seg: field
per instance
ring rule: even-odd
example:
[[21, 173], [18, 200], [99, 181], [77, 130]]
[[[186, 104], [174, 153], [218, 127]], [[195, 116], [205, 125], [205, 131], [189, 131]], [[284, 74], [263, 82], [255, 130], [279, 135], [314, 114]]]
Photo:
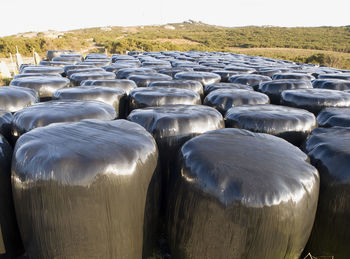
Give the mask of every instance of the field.
[[34, 48], [41, 56], [45, 56], [45, 52], [49, 49], [71, 49], [83, 54], [87, 52], [107, 52], [111, 54], [135, 50], [148, 51], [174, 50], [183, 51], [195, 50], [204, 51], [229, 51], [246, 54], [264, 56], [308, 63], [312, 63], [346, 69], [350, 69], [350, 26], [336, 27], [303, 27], [293, 28], [271, 27], [224, 27], [209, 25], [199, 22], [188, 21], [183, 23], [153, 26], [125, 27], [102, 27], [76, 30], [64, 32], [50, 33], [45, 32], [37, 33], [26, 33], [0, 38], [0, 58], [8, 58], [10, 53], [15, 53], [18, 45], [19, 52], [24, 56], [31, 56]]

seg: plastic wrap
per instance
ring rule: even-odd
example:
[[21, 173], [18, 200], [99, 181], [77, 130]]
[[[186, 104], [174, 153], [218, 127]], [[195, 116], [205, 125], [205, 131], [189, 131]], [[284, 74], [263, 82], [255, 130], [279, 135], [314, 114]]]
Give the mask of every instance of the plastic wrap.
[[307, 80], [313, 80], [316, 78], [311, 75], [304, 73], [295, 73], [289, 72], [291, 73], [278, 73], [274, 74], [272, 78], [273, 80], [284, 79], [290, 79]]
[[16, 86], [24, 88], [28, 88], [32, 89], [38, 94], [39, 98], [51, 98], [54, 92], [59, 89], [64, 88], [69, 86], [70, 82], [67, 78], [59, 77], [25, 77], [21, 78], [15, 79], [11, 81], [11, 86]]
[[237, 89], [232, 90], [230, 89], [219, 89], [209, 93], [204, 100], [204, 104], [215, 108], [224, 115], [231, 108], [235, 106], [246, 105], [265, 104], [269, 104], [269, 99], [267, 95], [249, 90]]
[[123, 63], [119, 64], [119, 63], [117, 64], [113, 63], [109, 65], [102, 68], [106, 71], [109, 72], [117, 73], [120, 69], [131, 68], [136, 68], [137, 66], [138, 65], [127, 63]]
[[0, 110], [3, 111], [11, 112], [15, 112], [22, 109], [22, 108], [27, 107], [37, 102], [38, 102], [38, 97], [37, 93], [33, 90], [29, 88], [13, 86], [3, 86], [5, 87], [0, 87]]
[[133, 74], [129, 75], [127, 79], [134, 81], [137, 85], [139, 87], [147, 87], [151, 82], [158, 81], [171, 81], [172, 79], [173, 78], [164, 74], [156, 73], [152, 73], [154, 74]]
[[71, 69], [66, 72], [66, 75], [69, 79], [73, 74], [80, 73], [104, 73], [105, 71], [104, 69], [93, 66], [94, 67], [87, 68], [75, 69]]
[[227, 66], [223, 69], [231, 71], [235, 71], [239, 73], [252, 73], [256, 71], [256, 69], [252, 68], [245, 67], [239, 66], [238, 66], [231, 65]]
[[184, 68], [178, 67], [180, 68], [172, 68], [162, 69], [158, 71], [158, 73], [165, 74], [174, 78], [175, 74], [181, 72], [188, 71], [186, 72], [193, 71], [193, 69], [191, 68]]
[[113, 64], [114, 63], [120, 61], [134, 61], [138, 60], [133, 57], [128, 55], [115, 55], [117, 54], [113, 55], [112, 55], [111, 59]]
[[152, 82], [147, 86], [152, 87], [167, 87], [171, 88], [171, 87], [175, 88], [191, 90], [191, 91], [195, 92], [201, 96], [202, 99], [204, 94], [203, 91], [203, 87], [201, 83], [197, 81], [191, 80], [173, 80], [171, 81], [156, 81]]
[[24, 68], [23, 69], [22, 73], [37, 73], [54, 74], [61, 74], [65, 71], [64, 70], [62, 67], [46, 66], [28, 66]]
[[70, 76], [71, 84], [74, 86], [79, 86], [83, 80], [94, 80], [111, 79], [115, 79], [116, 77], [114, 73], [108, 72], [84, 72], [80, 73], [75, 73], [71, 75]]
[[270, 77], [271, 78], [272, 78], [274, 74], [283, 72], [279, 69], [269, 68], [271, 69], [259, 69], [259, 70], [252, 73], [253, 74], [257, 74]]
[[0, 258], [7, 259], [15, 258], [20, 255], [24, 253], [23, 247], [21, 239], [18, 228], [14, 207], [12, 196], [11, 179], [11, 170], [12, 148], [2, 135], [0, 135], [0, 203]]
[[268, 81], [271, 81], [271, 78], [267, 76], [252, 74], [242, 74], [238, 75], [234, 75], [230, 77], [229, 77], [228, 81], [232, 83], [237, 83], [252, 86], [256, 91], [258, 88], [260, 83]]
[[333, 127], [335, 128], [324, 129], [320, 128], [313, 131], [311, 136], [306, 143], [305, 149], [311, 159], [311, 163], [319, 170], [320, 178], [320, 195], [314, 227], [309, 240], [308, 244], [305, 249], [305, 253], [310, 253], [314, 256], [332, 256], [337, 259], [345, 259], [349, 258], [350, 250], [349, 244], [350, 238], [350, 220], [350, 205], [349, 201], [350, 197], [350, 191], [349, 184], [350, 152], [349, 148], [350, 142], [350, 128]]
[[84, 65], [68, 65], [64, 67], [64, 72], [67, 73], [68, 71], [75, 70], [83, 69], [92, 68], [96, 68], [95, 66], [86, 64], [82, 64]]
[[97, 67], [102, 67], [107, 66], [111, 64], [110, 60], [104, 60], [92, 59], [88, 59], [90, 60], [86, 60], [83, 62], [75, 63], [79, 65], [85, 64], [92, 65], [93, 65]]
[[[13, 117], [12, 113], [0, 110], [0, 134], [5, 137], [8, 142], [10, 143], [12, 142], [11, 131], [12, 127], [11, 125]], [[1, 259], [1, 255], [0, 257]]]
[[126, 118], [126, 110], [126, 94], [124, 90], [104, 87], [82, 86], [78, 87], [72, 87], [56, 91], [53, 96], [53, 99], [62, 100], [92, 100], [101, 101], [112, 106], [116, 112], [116, 117]]
[[57, 50], [48, 50], [47, 53], [47, 58], [50, 62], [54, 57], [57, 57], [63, 54], [69, 54], [74, 53], [73, 51]]
[[307, 162], [309, 158], [296, 147], [282, 139], [270, 135], [235, 129], [222, 129], [203, 134], [190, 140], [182, 147], [178, 163], [175, 183], [172, 187], [169, 220], [169, 234], [172, 258], [242, 258], [257, 259], [264, 258], [275, 259], [288, 258], [292, 259], [299, 258], [310, 234], [315, 216], [319, 191], [319, 178], [317, 170]]
[[55, 57], [51, 60], [54, 61], [66, 62], [74, 64], [78, 62], [81, 62], [83, 59], [83, 57], [79, 55], [74, 55], [72, 56], [68, 55], [62, 56], [62, 55], [58, 57]]
[[246, 85], [235, 83], [227, 83], [221, 82], [223, 83], [216, 83], [208, 85], [207, 84], [204, 88], [204, 94], [207, 95], [211, 92], [216, 90], [223, 89], [233, 89], [231, 90], [237, 89], [250, 90], [254, 90], [253, 87]]
[[326, 89], [335, 90], [350, 90], [350, 80], [332, 79], [317, 79], [312, 82], [313, 87], [316, 88]]
[[189, 80], [193, 80], [198, 81], [204, 86], [210, 84], [217, 83], [221, 81], [221, 77], [217, 74], [208, 72], [181, 72], [176, 74], [175, 75], [174, 79]]
[[75, 122], [87, 119], [112, 120], [116, 119], [116, 113], [113, 107], [100, 101], [79, 101], [71, 100], [69, 101], [51, 101], [42, 103], [38, 103], [15, 113], [12, 122], [12, 134], [15, 138], [27, 132], [36, 128], [46, 126], [53, 123], [62, 122]]
[[333, 127], [337, 126], [342, 127], [350, 127], [350, 108], [325, 108], [318, 114], [317, 119], [318, 123], [320, 127]]
[[123, 68], [125, 69], [121, 69], [116, 73], [116, 77], [119, 79], [126, 79], [132, 74], [152, 74], [157, 73], [156, 70], [155, 70], [151, 68]]
[[68, 62], [56, 61], [48, 61], [42, 60], [44, 61], [40, 61], [40, 65], [45, 66], [63, 67], [67, 65], [68, 65], [72, 64]]
[[327, 73], [329, 74], [320, 74], [318, 77], [318, 79], [335, 79], [346, 80], [350, 80], [350, 73], [337, 73], [333, 74]]
[[311, 132], [317, 125], [315, 115], [305, 110], [283, 106], [266, 104], [267, 105], [254, 105], [234, 107], [228, 110], [225, 116], [226, 127], [239, 128], [248, 130], [254, 132], [271, 134], [284, 139], [297, 146], [301, 146]]
[[281, 95], [282, 97], [282, 104], [293, 107], [305, 109], [317, 115], [323, 108], [332, 107], [350, 107], [350, 93], [340, 91], [324, 89], [300, 89], [298, 90], [289, 90], [283, 91]]
[[201, 104], [201, 100], [200, 96], [196, 93], [192, 91], [184, 89], [171, 88], [159, 87], [147, 87], [145, 88], [139, 88], [135, 89], [130, 92], [130, 108], [131, 110], [139, 108], [158, 106], [173, 104], [179, 104], [192, 105]]
[[271, 103], [276, 104], [280, 104], [281, 102], [281, 93], [285, 90], [302, 89], [309, 88], [313, 88], [312, 85], [311, 81], [291, 79], [282, 79], [280, 80], [276, 80], [265, 82], [260, 83], [258, 90], [263, 93], [269, 96]]
[[234, 75], [237, 75], [238, 73], [237, 71], [223, 70], [213, 70], [212, 73], [218, 74], [221, 78], [221, 82], [228, 82], [228, 78]]
[[121, 258], [129, 259], [142, 258], [144, 217], [147, 193], [149, 185], [157, 164], [158, 153], [155, 141], [147, 131], [137, 124], [123, 120], [109, 121], [89, 120], [75, 123], [60, 123], [36, 129], [22, 136], [17, 142], [12, 163], [12, 182], [15, 207], [20, 230], [26, 251], [30, 258], [40, 259], [57, 258], [104, 258], [108, 259]]
[[130, 91], [136, 88], [137, 88], [137, 86], [135, 82], [131, 80], [123, 79], [106, 79], [104, 80], [86, 80], [81, 82], [81, 85], [84, 86], [98, 86], [107, 87], [115, 89], [120, 89], [126, 92], [127, 95], [129, 95]]
[[217, 70], [217, 68], [215, 67], [210, 67], [204, 66], [198, 65], [200, 66], [193, 66], [193, 70], [195, 71], [202, 72], [211, 72], [215, 70]]
[[26, 77], [63, 77], [59, 74], [53, 74], [37, 73], [28, 73], [24, 74], [18, 74], [14, 76], [14, 80], [15, 79]]

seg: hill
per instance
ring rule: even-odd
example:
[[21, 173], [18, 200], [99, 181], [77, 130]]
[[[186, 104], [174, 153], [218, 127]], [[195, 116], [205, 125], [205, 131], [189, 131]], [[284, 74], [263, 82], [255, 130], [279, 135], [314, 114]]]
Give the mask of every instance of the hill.
[[[311, 62], [326, 65], [331, 65], [341, 68], [350, 68], [350, 26], [336, 27], [302, 27], [290, 28], [265, 26], [261, 27], [252, 26], [244, 27], [225, 27], [210, 25], [190, 20], [182, 23], [162, 25], [127, 27], [101, 27], [75, 30], [63, 32], [52, 31], [37, 33], [26, 33], [0, 38], [0, 58], [8, 57], [10, 52], [15, 53], [17, 45], [21, 54], [25, 56], [30, 56], [33, 49], [43, 56], [48, 49], [70, 49], [81, 53], [90, 52], [102, 52], [106, 49], [111, 54], [134, 50], [150, 51], [173, 50], [186, 51], [190, 50], [211, 51], [232, 51], [241, 53], [268, 56], [274, 58], [282, 58], [300, 62]], [[254, 50], [252, 54], [249, 50]]]

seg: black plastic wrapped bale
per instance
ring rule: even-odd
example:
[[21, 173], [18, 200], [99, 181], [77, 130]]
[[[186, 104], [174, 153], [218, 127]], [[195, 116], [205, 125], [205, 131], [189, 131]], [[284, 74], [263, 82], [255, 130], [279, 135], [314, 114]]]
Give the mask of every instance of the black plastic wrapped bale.
[[102, 60], [94, 59], [90, 59], [88, 60], [83, 61], [85, 62], [75, 63], [78, 64], [88, 64], [93, 65], [97, 67], [102, 67], [110, 65], [110, 60]]
[[26, 251], [29, 257], [37, 259], [60, 258], [80, 258], [129, 259], [142, 258], [144, 217], [148, 187], [157, 165], [158, 153], [156, 143], [150, 134], [138, 124], [123, 120], [110, 121], [90, 120], [86, 120], [76, 123], [60, 123], [36, 129], [22, 136], [17, 142], [12, 163], [12, 183], [14, 200], [18, 223]]
[[50, 62], [54, 57], [58, 57], [63, 54], [70, 54], [74, 53], [73, 51], [57, 50], [48, 50], [47, 53], [47, 58]]
[[256, 69], [252, 68], [238, 66], [231, 65], [227, 66], [223, 69], [231, 71], [235, 71], [242, 74], [243, 73], [252, 73], [256, 71]]
[[253, 74], [257, 74], [271, 77], [272, 78], [274, 74], [283, 72], [279, 69], [271, 68], [267, 68], [269, 69], [259, 69], [259, 70], [252, 73]]
[[350, 80], [332, 79], [317, 79], [312, 82], [313, 87], [316, 88], [326, 89], [335, 90], [350, 90]]
[[64, 69], [64, 66], [69, 65], [70, 65], [72, 64], [68, 62], [56, 61], [47, 61], [43, 60], [45, 61], [40, 61], [40, 65], [45, 66], [63, 67]]
[[[154, 223], [149, 225], [147, 233], [157, 232], [164, 233], [165, 229], [162, 229], [165, 218], [168, 201], [168, 188], [176, 162], [176, 158], [181, 147], [185, 142], [193, 137], [201, 134], [207, 131], [223, 128], [224, 124], [222, 115], [217, 111], [210, 107], [199, 105], [166, 105], [166, 106], [137, 109], [131, 112], [128, 119], [139, 124], [152, 134], [158, 144], [160, 157], [160, 172], [154, 180], [153, 190], [159, 190], [159, 193], [152, 196], [158, 197], [158, 201], [153, 207], [153, 218]], [[159, 235], [153, 234], [154, 238], [150, 237], [148, 243], [155, 239], [159, 241]]]
[[110, 72], [85, 72], [81, 73], [75, 73], [71, 75], [70, 76], [71, 84], [74, 86], [79, 86], [83, 80], [94, 80], [111, 79], [115, 79], [116, 77], [114, 73]]
[[307, 80], [313, 80], [316, 78], [311, 75], [304, 73], [294, 73], [290, 72], [292, 73], [278, 73], [274, 74], [272, 78], [273, 80], [286, 79], [290, 79]]
[[196, 93], [190, 90], [173, 88], [161, 87], [147, 87], [143, 88], [139, 88], [135, 89], [130, 92], [130, 109], [133, 110], [133, 109], [149, 107], [166, 105], [175, 104], [196, 105], [201, 104], [201, 100], [200, 96]]
[[237, 75], [238, 73], [237, 71], [223, 70], [213, 70], [212, 73], [218, 74], [221, 78], [221, 82], [228, 82], [229, 77], [234, 76], [232, 75]]
[[286, 79], [282, 79], [280, 80], [276, 80], [265, 82], [260, 83], [258, 90], [259, 91], [269, 96], [270, 100], [272, 104], [280, 104], [281, 102], [281, 94], [284, 90], [303, 89], [309, 88], [313, 88], [312, 84], [310, 80], [304, 80]]
[[32, 105], [37, 102], [38, 102], [38, 96], [36, 92], [30, 88], [13, 86], [3, 86], [5, 87], [0, 87], [0, 110], [10, 112], [15, 112], [24, 108]]
[[320, 127], [327, 127], [325, 128], [338, 126], [341, 127], [349, 127], [350, 129], [350, 108], [325, 108], [318, 114], [317, 119], [318, 123]]
[[61, 54], [61, 56], [53, 58], [52, 61], [57, 61], [66, 62], [74, 64], [82, 61], [83, 57], [81, 56], [72, 56], [68, 55], [68, 56], [66, 55], [62, 56]]
[[84, 86], [95, 86], [99, 87], [99, 86], [103, 87], [107, 87], [115, 89], [120, 89], [125, 91], [128, 96], [130, 92], [130, 91], [136, 88], [137, 88], [137, 86], [135, 82], [131, 80], [123, 79], [107, 79], [103, 80], [86, 80], [81, 82], [81, 85]]
[[302, 109], [288, 107], [276, 105], [267, 104], [265, 105], [254, 105], [234, 107], [228, 110], [225, 116], [226, 127], [245, 129], [253, 132], [270, 134], [284, 139], [296, 146], [301, 146], [314, 128], [317, 126], [316, 119], [314, 114]]
[[350, 80], [350, 73], [337, 73], [333, 74], [320, 74], [318, 77], [318, 79], [337, 79], [346, 80]]
[[320, 193], [315, 223], [308, 244], [305, 249], [305, 253], [310, 253], [314, 256], [328, 256], [339, 259], [348, 259], [350, 254], [350, 249], [349, 245], [350, 241], [350, 220], [350, 205], [349, 201], [350, 197], [350, 176], [349, 172], [350, 164], [350, 128], [335, 127], [326, 129], [320, 128], [313, 131], [311, 136], [306, 143], [305, 149], [309, 156], [313, 165], [319, 170], [320, 178]]
[[114, 120], [117, 116], [114, 108], [108, 104], [98, 101], [79, 101], [72, 100], [68, 101], [52, 101], [36, 104], [21, 110], [15, 113], [12, 122], [12, 134], [14, 139], [36, 128], [46, 126], [53, 123], [64, 122], [75, 122], [87, 119]]
[[66, 78], [60, 77], [23, 77], [25, 78], [20, 78], [12, 80], [11, 82], [11, 86], [16, 86], [20, 87], [33, 89], [38, 95], [41, 100], [44, 100], [51, 99], [54, 92], [58, 90], [69, 86], [70, 84], [70, 80]]
[[20, 255], [24, 253], [23, 246], [18, 228], [14, 207], [12, 195], [11, 178], [11, 172], [12, 148], [3, 136], [0, 135], [0, 202], [0, 258], [5, 259], [10, 259], [15, 258]]
[[116, 113], [116, 117], [121, 118], [125, 118], [127, 114], [126, 113], [126, 102], [127, 104], [126, 94], [124, 90], [105, 87], [81, 86], [76, 87], [72, 87], [64, 89], [59, 90], [54, 93], [53, 99], [64, 101], [62, 100], [94, 100], [103, 102], [110, 105], [115, 109]]
[[64, 72], [67, 73], [68, 71], [75, 70], [83, 69], [92, 68], [96, 68], [95, 66], [86, 64], [82, 64], [84, 65], [68, 65], [64, 67]]
[[0, 110], [0, 134], [5, 137], [8, 142], [11, 142], [11, 131], [12, 127], [11, 125], [13, 117], [12, 113], [6, 111]]
[[101, 73], [106, 72], [103, 68], [93, 67], [89, 68], [73, 69], [71, 69], [66, 72], [66, 76], [70, 79], [73, 74], [82, 73]]
[[185, 80], [193, 80], [198, 81], [204, 86], [208, 85], [209, 84], [217, 83], [221, 81], [221, 77], [217, 74], [208, 72], [181, 72], [176, 74], [175, 74], [174, 78], [176, 79]]
[[172, 77], [164, 74], [156, 73], [152, 73], [154, 74], [133, 74], [129, 75], [127, 79], [134, 81], [137, 85], [139, 87], [147, 87], [151, 82], [158, 81], [171, 81], [172, 79]]
[[54, 74], [38, 73], [28, 73], [24, 74], [18, 74], [14, 76], [14, 80], [15, 79], [26, 77], [63, 77], [59, 74]]
[[309, 158], [299, 149], [281, 138], [266, 134], [250, 132], [246, 130], [232, 129], [222, 129], [203, 134], [190, 140], [182, 147], [178, 164], [175, 183], [171, 190], [171, 202], [168, 226], [172, 258], [220, 258], [279, 259], [283, 258], [294, 259], [299, 258], [306, 244], [314, 222], [319, 191], [319, 176], [317, 170], [307, 162]]
[[282, 97], [282, 104], [288, 106], [305, 109], [317, 115], [323, 108], [332, 107], [350, 107], [350, 93], [335, 90], [323, 89], [300, 89], [298, 90], [289, 90], [283, 91], [281, 95]]
[[177, 68], [172, 68], [162, 69], [158, 71], [158, 73], [165, 74], [174, 78], [175, 74], [181, 72], [186, 72], [184, 71], [190, 72], [188, 71], [193, 71], [193, 69], [191, 68], [183, 68], [179, 67]]
[[157, 73], [156, 70], [155, 70], [151, 68], [124, 68], [126, 69], [121, 69], [116, 73], [116, 77], [119, 79], [126, 79], [132, 74], [152, 74]]
[[215, 108], [224, 115], [225, 115], [227, 111], [231, 108], [235, 106], [248, 105], [265, 104], [269, 104], [269, 98], [267, 95], [249, 90], [237, 89], [232, 90], [230, 89], [219, 89], [209, 93], [204, 100], [204, 104]]
[[126, 63], [113, 63], [107, 66], [102, 67], [105, 71], [110, 72], [117, 73], [120, 69], [129, 68], [133, 68], [137, 67], [137, 65]]
[[204, 94], [207, 95], [211, 92], [216, 90], [223, 89], [229, 89], [233, 90], [235, 89], [252, 90], [252, 91], [254, 90], [253, 87], [246, 85], [235, 83], [228, 83], [222, 82], [220, 83], [216, 83], [208, 85], [207, 84], [204, 88]]
[[230, 77], [229, 77], [228, 81], [232, 83], [235, 83], [247, 85], [252, 86], [256, 91], [258, 88], [260, 83], [264, 82], [271, 81], [271, 78], [267, 76], [252, 74], [242, 74], [240, 75], [234, 75]]
[[38, 73], [55, 74], [60, 74], [64, 73], [64, 69], [62, 67], [48, 66], [28, 66], [24, 68], [23, 69], [22, 73]]
[[171, 81], [158, 81], [152, 82], [147, 86], [152, 87], [167, 87], [171, 88], [171, 87], [175, 88], [191, 90], [191, 91], [195, 92], [200, 95], [203, 100], [204, 96], [203, 88], [202, 84], [200, 82], [192, 80], [173, 80]]

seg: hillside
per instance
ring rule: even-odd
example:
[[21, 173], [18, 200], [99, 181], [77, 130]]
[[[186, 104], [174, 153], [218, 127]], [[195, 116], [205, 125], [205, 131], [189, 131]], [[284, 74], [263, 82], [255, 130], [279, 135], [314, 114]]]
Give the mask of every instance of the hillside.
[[[153, 51], [170, 50], [186, 51], [190, 50], [211, 51], [231, 51], [249, 54], [250, 49], [255, 49], [254, 55], [263, 55], [278, 58], [273, 51], [265, 51], [269, 49], [277, 49], [286, 53], [278, 57], [300, 62], [312, 62], [324, 65], [331, 65], [342, 68], [350, 68], [350, 26], [336, 27], [300, 27], [294, 28], [272, 27], [267, 26], [263, 27], [224, 27], [209, 25], [199, 22], [188, 21], [181, 23], [162, 25], [130, 27], [103, 27], [82, 29], [64, 32], [51, 31], [39, 33], [22, 33], [17, 35], [0, 38], [0, 58], [8, 57], [10, 52], [15, 53], [17, 45], [21, 54], [25, 56], [30, 56], [33, 49], [43, 56], [48, 49], [71, 49], [81, 53], [96, 51], [101, 52], [107, 51], [112, 54], [133, 50]], [[298, 55], [296, 50], [292, 56], [289, 49], [310, 50], [307, 54]]]

